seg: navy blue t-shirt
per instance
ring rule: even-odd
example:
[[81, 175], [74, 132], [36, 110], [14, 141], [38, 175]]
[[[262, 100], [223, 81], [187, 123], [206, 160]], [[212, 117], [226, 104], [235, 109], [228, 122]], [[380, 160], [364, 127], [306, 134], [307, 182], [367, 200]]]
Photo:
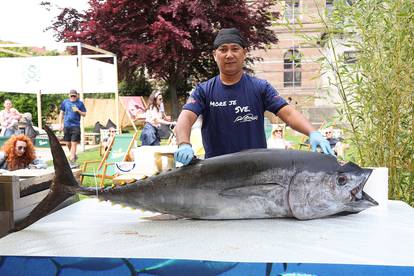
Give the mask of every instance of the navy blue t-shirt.
[[205, 82], [198, 84], [183, 108], [203, 116], [202, 135], [206, 158], [237, 152], [247, 149], [266, 148], [266, 140], [264, 128], [264, 112], [267, 110], [276, 114], [287, 103], [267, 81], [263, 80], [244, 74], [238, 83], [231, 85], [222, 84], [219, 75]]
[[81, 115], [77, 112], [72, 111], [72, 106], [76, 106], [80, 111], [85, 112], [86, 112], [86, 109], [84, 103], [78, 99], [72, 103], [69, 99], [65, 99], [61, 104], [60, 108], [64, 113], [64, 127], [76, 127], [80, 126], [80, 121]]

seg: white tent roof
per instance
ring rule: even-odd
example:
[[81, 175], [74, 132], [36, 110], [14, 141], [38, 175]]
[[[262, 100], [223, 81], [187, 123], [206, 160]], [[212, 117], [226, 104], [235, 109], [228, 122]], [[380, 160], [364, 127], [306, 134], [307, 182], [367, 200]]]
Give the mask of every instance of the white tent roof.
[[[78, 51], [77, 55], [61, 56], [10, 57], [6, 57], [0, 58], [0, 91], [23, 93], [33, 93], [52, 94], [67, 93], [71, 89], [75, 89], [82, 93], [117, 93], [117, 71], [115, 59], [115, 55], [101, 49], [84, 44], [78, 43], [64, 43], [65, 46], [74, 46], [78, 47]], [[5, 48], [26, 47], [29, 45], [11, 44], [0, 44], [0, 52]], [[114, 63], [103, 62], [93, 58], [109, 57], [114, 59]], [[87, 48], [96, 52], [92, 55], [82, 55], [82, 48]], [[13, 52], [8, 49], [7, 52]]]
[[[41, 128], [41, 94], [66, 94], [72, 89], [76, 89], [80, 94], [81, 101], [84, 93], [115, 93], [116, 124], [119, 125], [118, 107], [119, 99], [118, 95], [117, 76], [117, 60], [116, 55], [105, 50], [82, 43], [77, 42], [75, 43], [62, 43], [63, 48], [77, 47], [76, 55], [54, 56], [36, 56], [32, 57], [20, 52], [13, 51], [13, 48], [34, 47], [33, 45], [13, 44], [0, 44], [0, 52], [11, 53], [19, 57], [0, 57], [0, 91], [6, 92], [25, 93], [33, 93], [38, 95], [37, 99], [38, 113], [38, 127]], [[82, 119], [81, 123], [82, 133], [82, 147], [84, 150], [84, 128]], [[112, 59], [112, 63], [104, 62], [96, 59], [101, 58]], [[88, 49], [88, 54], [84, 55], [82, 49]]]

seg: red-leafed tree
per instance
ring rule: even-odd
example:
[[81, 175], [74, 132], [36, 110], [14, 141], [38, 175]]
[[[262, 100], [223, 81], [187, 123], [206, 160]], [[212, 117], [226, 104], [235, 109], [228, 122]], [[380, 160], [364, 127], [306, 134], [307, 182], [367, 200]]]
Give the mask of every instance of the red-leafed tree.
[[[74, 9], [63, 9], [56, 21], [51, 27], [56, 33], [57, 39], [61, 41], [77, 41], [97, 46], [118, 54], [120, 78], [127, 81], [140, 68], [144, 67], [152, 77], [165, 81], [173, 106], [173, 115], [176, 119], [178, 112], [177, 87], [184, 82], [206, 79], [217, 73], [217, 69], [211, 54], [213, 40], [219, 28], [226, 27], [236, 27], [240, 29], [251, 50], [263, 48], [269, 43], [276, 43], [277, 39], [273, 31], [269, 29], [271, 25], [271, 17], [277, 15], [269, 13], [273, 0], [248, 1], [244, 0], [162, 0], [158, 1], [150, 0], [89, 0], [89, 10], [79, 12]], [[249, 57], [250, 63], [255, 58]]]

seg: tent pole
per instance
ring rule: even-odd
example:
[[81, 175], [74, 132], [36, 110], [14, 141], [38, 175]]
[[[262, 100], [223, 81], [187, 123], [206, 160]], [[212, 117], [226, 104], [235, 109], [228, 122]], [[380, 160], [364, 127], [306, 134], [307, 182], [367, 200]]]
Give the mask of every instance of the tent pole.
[[[81, 43], [78, 43], [77, 46], [78, 63], [80, 79], [80, 90], [79, 92], [81, 101], [84, 101], [83, 86], [84, 82], [83, 81], [83, 70], [82, 51], [82, 47]], [[83, 153], [85, 150], [85, 138], [84, 119], [82, 115], [81, 118], [81, 149]]]
[[118, 133], [122, 133], [122, 127], [120, 123], [119, 108], [119, 99], [118, 80], [118, 76], [117, 61], [117, 57], [116, 54], [113, 58], [113, 60], [115, 68], [115, 77], [116, 81], [115, 96], [115, 108], [116, 114], [115, 116], [117, 128]]
[[37, 104], [38, 120], [38, 128], [41, 129], [42, 129], [42, 117], [41, 100], [41, 91], [40, 89], [37, 93]]

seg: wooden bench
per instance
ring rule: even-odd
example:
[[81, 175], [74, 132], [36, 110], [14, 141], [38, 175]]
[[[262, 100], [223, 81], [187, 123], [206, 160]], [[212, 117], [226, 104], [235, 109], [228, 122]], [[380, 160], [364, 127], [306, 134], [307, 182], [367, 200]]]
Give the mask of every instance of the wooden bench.
[[[49, 192], [49, 188], [54, 176], [54, 171], [50, 169], [43, 170], [20, 170], [0, 175], [0, 238], [9, 232], [9, 230], [14, 228], [15, 223], [21, 220], [27, 216]], [[64, 207], [78, 200], [77, 195], [71, 197], [61, 204], [57, 209]], [[77, 170], [73, 170], [75, 178], [79, 179], [80, 170], [78, 168]]]

